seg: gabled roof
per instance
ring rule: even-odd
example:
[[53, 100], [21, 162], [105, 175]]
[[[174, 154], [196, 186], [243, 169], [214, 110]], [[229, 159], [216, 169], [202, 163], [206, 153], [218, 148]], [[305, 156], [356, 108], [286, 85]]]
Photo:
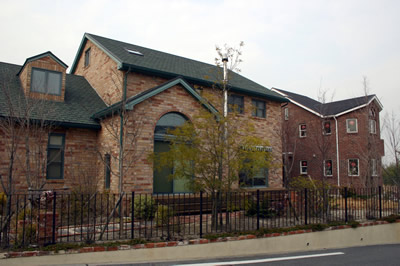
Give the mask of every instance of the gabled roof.
[[279, 93], [283, 96], [288, 98], [292, 103], [318, 116], [327, 117], [335, 116], [339, 116], [359, 109], [369, 105], [372, 101], [376, 101], [381, 111], [383, 109], [382, 105], [376, 95], [370, 95], [353, 98], [337, 101], [326, 103], [322, 103], [306, 96], [283, 90], [275, 88], [272, 88], [273, 91]]
[[[149, 98], [158, 94], [176, 85], [180, 85], [191, 95], [196, 99], [207, 109], [213, 114], [218, 115], [218, 111], [195, 91], [185, 80], [180, 77], [177, 77], [162, 84], [153, 88], [149, 89], [127, 99], [126, 101], [125, 108], [128, 110], [133, 110], [133, 107], [138, 104]], [[120, 101], [94, 114], [91, 118], [97, 119], [105, 117], [114, 113], [118, 113], [122, 106], [122, 101]]]
[[[91, 114], [105, 108], [106, 105], [86, 80], [85, 77], [67, 74], [66, 77], [66, 84], [65, 97], [63, 102], [50, 101], [46, 100], [41, 100], [39, 110], [32, 110], [31, 119], [42, 119], [53, 122], [55, 125], [72, 127], [100, 129], [100, 126], [98, 122], [91, 118]], [[12, 110], [16, 110], [13, 115], [17, 117], [23, 115], [27, 105], [33, 103], [39, 107], [38, 100], [26, 99], [18, 76], [16, 75], [22, 66], [0, 62], [0, 117], [10, 116], [10, 104], [8, 100], [11, 99]], [[46, 109], [44, 115], [42, 109]]]
[[[159, 76], [171, 79], [180, 76], [189, 82], [209, 86], [218, 82], [217, 75], [222, 73], [222, 69], [213, 65], [178, 56], [123, 42], [118, 41], [87, 33], [85, 33], [79, 49], [76, 56], [70, 72], [74, 73], [79, 59], [84, 51], [83, 50], [88, 39], [95, 44], [116, 62], [119, 70], [125, 70], [129, 69], [140, 72]], [[276, 93], [236, 73], [231, 71], [229, 85], [231, 90], [235, 92], [239, 92], [250, 95], [268, 98], [275, 101], [282, 102], [288, 101]], [[127, 51], [129, 50], [134, 51], [134, 53]]]
[[49, 56], [50, 57], [66, 69], [68, 68], [68, 65], [67, 65], [57, 57], [50, 51], [48, 51], [41, 54], [27, 58], [26, 60], [20, 69], [17, 74], [18, 75], [20, 74], [27, 63], [37, 60], [41, 58]]

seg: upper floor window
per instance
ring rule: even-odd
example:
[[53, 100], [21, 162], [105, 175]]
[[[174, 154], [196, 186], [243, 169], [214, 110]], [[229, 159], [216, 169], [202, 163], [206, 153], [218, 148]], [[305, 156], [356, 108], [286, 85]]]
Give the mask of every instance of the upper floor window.
[[349, 159], [348, 162], [348, 175], [351, 176], [359, 176], [359, 160], [357, 159]]
[[49, 136], [47, 154], [47, 179], [63, 179], [64, 159], [65, 134], [51, 133]]
[[332, 176], [333, 171], [331, 170], [333, 170], [332, 165], [332, 160], [325, 160], [324, 163], [324, 172], [325, 176]]
[[242, 96], [231, 94], [228, 98], [228, 112], [233, 112], [235, 111], [241, 114], [245, 113], [244, 112], [244, 97]]
[[299, 127], [299, 137], [301, 137], [302, 138], [307, 136], [307, 129], [306, 124], [300, 124]]
[[300, 174], [307, 174], [308, 172], [308, 165], [307, 161], [303, 160], [301, 161], [300, 162]]
[[90, 63], [90, 56], [91, 50], [90, 48], [85, 51], [84, 66], [87, 67]]
[[284, 118], [285, 120], [289, 120], [289, 109], [286, 107], [284, 110]]
[[265, 118], [266, 116], [266, 105], [265, 101], [259, 100], [254, 100], [253, 98], [252, 103], [253, 106], [252, 115], [256, 117]]
[[357, 133], [358, 131], [357, 119], [347, 119], [346, 122], [347, 133]]
[[32, 68], [31, 83], [31, 90], [32, 92], [36, 92], [57, 95], [61, 95], [62, 77], [62, 73], [60, 72], [53, 71], [42, 69], [36, 68]]
[[323, 124], [323, 134], [326, 135], [330, 135], [331, 133], [331, 122], [329, 121], [324, 121]]
[[371, 119], [370, 121], [369, 119], [369, 132], [372, 134], [376, 134], [376, 121]]
[[377, 160], [375, 159], [371, 159], [371, 174], [372, 176], [376, 176], [378, 175], [377, 170]]

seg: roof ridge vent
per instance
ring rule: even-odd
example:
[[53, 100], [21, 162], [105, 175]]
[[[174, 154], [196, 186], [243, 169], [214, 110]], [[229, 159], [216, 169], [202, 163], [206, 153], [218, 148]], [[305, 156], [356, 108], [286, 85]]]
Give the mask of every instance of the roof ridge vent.
[[124, 48], [128, 53], [141, 56], [144, 56], [142, 53], [136, 50], [128, 48]]

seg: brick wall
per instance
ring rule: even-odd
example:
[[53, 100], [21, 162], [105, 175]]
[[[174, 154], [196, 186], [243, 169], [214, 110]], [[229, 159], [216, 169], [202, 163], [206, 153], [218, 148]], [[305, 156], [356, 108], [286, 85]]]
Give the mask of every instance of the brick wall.
[[[55, 101], [64, 101], [65, 91], [66, 72], [66, 68], [62, 66], [49, 56], [45, 56], [34, 61], [29, 62], [24, 65], [24, 67], [19, 76], [20, 76], [21, 84], [23, 88], [26, 95], [32, 98], [39, 99], [43, 99]], [[62, 76], [61, 95], [53, 95], [35, 92], [31, 92], [31, 83], [32, 67], [44, 69], [54, 71], [61, 72]]]
[[[384, 154], [383, 147], [383, 140], [380, 139], [380, 132], [379, 109], [374, 102], [368, 108], [364, 108], [337, 117], [339, 146], [339, 182], [341, 186], [361, 186], [365, 184], [369, 169], [369, 158], [376, 158], [378, 163], [378, 176], [374, 178], [374, 184], [378, 185], [382, 183], [382, 177], [380, 165], [381, 158]], [[284, 120], [284, 112], [282, 108], [282, 126], [290, 135], [287, 139], [288, 144], [283, 143], [284, 148], [283, 152], [292, 152], [293, 156], [289, 164], [293, 161], [293, 168], [290, 174], [292, 178], [300, 175], [300, 160], [306, 160], [308, 164], [308, 175], [314, 178], [320, 179], [323, 175], [324, 171], [323, 160], [332, 160], [332, 176], [327, 176], [325, 180], [334, 185], [338, 185], [336, 145], [336, 124], [334, 119], [323, 119], [310, 112], [291, 103], [286, 107], [289, 108], [289, 120]], [[377, 130], [377, 134], [370, 134], [368, 126], [369, 116], [369, 110], [372, 106], [377, 110], [375, 118]], [[349, 176], [348, 169], [348, 159], [359, 159], [359, 176]], [[358, 122], [358, 133], [347, 133], [346, 126], [346, 120], [351, 118], [356, 118]], [[331, 125], [331, 135], [323, 134], [322, 129], [324, 121], [329, 121]], [[303, 138], [299, 137], [299, 124], [306, 124], [307, 128], [307, 136]]]

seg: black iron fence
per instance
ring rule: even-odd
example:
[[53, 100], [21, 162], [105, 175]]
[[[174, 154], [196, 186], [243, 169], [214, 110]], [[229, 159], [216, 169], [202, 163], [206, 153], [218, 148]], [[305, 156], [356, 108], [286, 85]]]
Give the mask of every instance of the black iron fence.
[[149, 240], [176, 240], [201, 237], [206, 234], [256, 230], [262, 228], [278, 228], [320, 223], [359, 221], [380, 218], [400, 213], [400, 190], [396, 187], [379, 187], [364, 189], [350, 189], [344, 188], [324, 190], [292, 190], [216, 193], [172, 194], [154, 195], [131, 192], [116, 195], [107, 193], [83, 194], [71, 194], [56, 192], [17, 194], [0, 198], [0, 242], [3, 247], [43, 245], [66, 242], [87, 242], [141, 238]]

